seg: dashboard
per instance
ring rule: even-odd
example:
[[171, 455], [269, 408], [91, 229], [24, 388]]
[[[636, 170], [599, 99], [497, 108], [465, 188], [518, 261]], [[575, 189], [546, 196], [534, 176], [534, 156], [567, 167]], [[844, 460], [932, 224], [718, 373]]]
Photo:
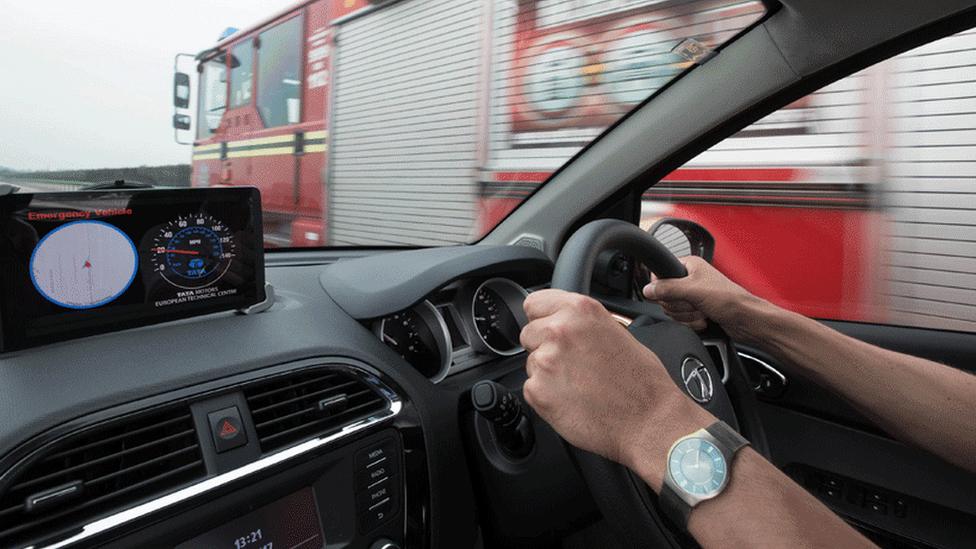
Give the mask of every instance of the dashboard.
[[523, 351], [518, 339], [521, 329], [527, 322], [522, 304], [529, 290], [509, 278], [495, 277], [486, 279], [467, 279], [451, 284], [410, 308], [382, 318], [373, 324], [376, 335], [389, 347], [434, 383], [440, 382], [449, 375], [489, 362], [495, 358], [515, 355]]
[[[524, 539], [543, 538], [595, 511], [557, 436], [539, 418], [529, 415], [535, 443], [530, 452], [512, 460], [497, 449], [491, 425], [471, 409], [471, 385], [483, 379], [497, 380], [517, 390], [524, 377], [524, 356], [517, 337], [525, 318], [520, 303], [529, 292], [547, 286], [553, 265], [540, 251], [525, 247], [466, 246], [396, 252], [268, 255], [265, 273], [275, 301], [261, 313], [218, 312], [6, 353], [0, 359], [0, 457], [0, 545], [17, 547], [134, 546], [210, 547], [374, 547], [477, 547], [490, 524]], [[531, 478], [532, 495], [523, 489]]]

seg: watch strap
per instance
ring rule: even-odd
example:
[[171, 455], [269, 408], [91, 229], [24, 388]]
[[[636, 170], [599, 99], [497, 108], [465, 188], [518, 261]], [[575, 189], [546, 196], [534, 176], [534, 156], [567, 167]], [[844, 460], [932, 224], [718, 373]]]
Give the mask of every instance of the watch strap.
[[683, 532], [687, 530], [687, 525], [692, 508], [682, 499], [671, 485], [667, 482], [663, 484], [658, 501], [660, 510], [669, 521]]
[[720, 448], [728, 453], [729, 460], [743, 447], [750, 443], [736, 431], [723, 421], [716, 421], [708, 427], [705, 430], [715, 438], [725, 448]]

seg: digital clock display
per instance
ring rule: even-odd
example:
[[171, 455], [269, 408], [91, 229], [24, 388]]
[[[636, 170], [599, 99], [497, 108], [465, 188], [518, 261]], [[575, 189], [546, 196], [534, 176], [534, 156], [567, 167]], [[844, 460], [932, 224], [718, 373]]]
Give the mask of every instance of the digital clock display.
[[178, 545], [175, 549], [302, 549], [325, 548], [325, 542], [312, 488], [306, 488], [233, 520], [219, 527]]

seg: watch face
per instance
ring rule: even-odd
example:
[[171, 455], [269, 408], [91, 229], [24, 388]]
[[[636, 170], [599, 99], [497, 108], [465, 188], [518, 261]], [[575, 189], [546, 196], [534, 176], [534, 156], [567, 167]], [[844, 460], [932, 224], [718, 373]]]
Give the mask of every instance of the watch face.
[[672, 450], [669, 456], [669, 473], [675, 484], [687, 493], [700, 497], [708, 497], [716, 495], [724, 487], [728, 473], [727, 466], [725, 458], [717, 447], [707, 440], [700, 438], [689, 438], [679, 442]]

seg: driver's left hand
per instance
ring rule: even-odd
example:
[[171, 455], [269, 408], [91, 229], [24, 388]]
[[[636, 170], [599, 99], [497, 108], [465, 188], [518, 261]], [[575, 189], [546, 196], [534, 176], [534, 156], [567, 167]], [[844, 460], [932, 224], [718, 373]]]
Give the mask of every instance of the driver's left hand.
[[[575, 446], [632, 467], [639, 461], [646, 462], [650, 454], [659, 455], [662, 466], [669, 447], [677, 438], [711, 423], [710, 414], [696, 405], [680, 391], [669, 376], [657, 355], [637, 341], [599, 302], [589, 297], [560, 290], [543, 290], [532, 293], [523, 305], [530, 321], [521, 332], [521, 343], [529, 353], [526, 365], [528, 377], [523, 389], [525, 401], [566, 440]], [[655, 491], [661, 489], [660, 473], [650, 480]]]

